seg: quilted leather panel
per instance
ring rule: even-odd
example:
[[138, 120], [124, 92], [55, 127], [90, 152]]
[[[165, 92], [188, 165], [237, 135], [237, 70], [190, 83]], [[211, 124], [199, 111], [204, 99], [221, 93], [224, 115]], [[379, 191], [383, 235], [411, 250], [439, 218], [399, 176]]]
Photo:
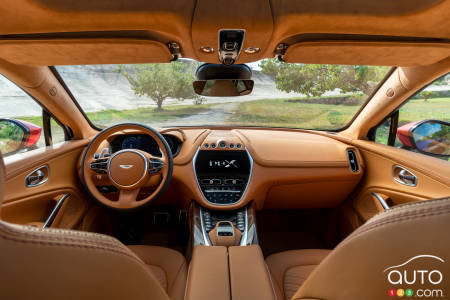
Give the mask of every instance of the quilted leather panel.
[[299, 288], [318, 265], [305, 265], [293, 267], [289, 269], [285, 272], [283, 283], [284, 291], [285, 295], [285, 299], [288, 300], [292, 298]]

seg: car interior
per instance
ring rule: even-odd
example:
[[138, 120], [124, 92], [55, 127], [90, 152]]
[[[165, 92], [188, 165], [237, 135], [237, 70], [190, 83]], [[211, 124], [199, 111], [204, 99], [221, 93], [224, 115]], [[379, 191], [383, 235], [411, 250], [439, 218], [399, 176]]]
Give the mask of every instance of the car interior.
[[[317, 0], [313, 1], [285, 0], [214, 1], [196, 0], [96, 0], [3, 0], [0, 6], [0, 105], [0, 208], [0, 299], [170, 299], [175, 300], [388, 299], [392, 289], [424, 290], [423, 282], [397, 286], [386, 279], [385, 269], [419, 255], [434, 255], [446, 263], [434, 262], [442, 278], [431, 288], [442, 292], [442, 299], [449, 297], [450, 255], [450, 0], [392, 1]], [[151, 77], [159, 88], [164, 80], [169, 90], [150, 94], [148, 86], [138, 83]], [[300, 86], [289, 86], [298, 67], [306, 70]], [[360, 82], [364, 72], [372, 76], [365, 87]], [[190, 91], [177, 90], [179, 81], [185, 81]], [[326, 115], [314, 113], [323, 107], [334, 110]], [[340, 99], [357, 104], [343, 104], [334, 96], [346, 92]], [[311, 98], [318, 101], [317, 108], [309, 110]], [[358, 83], [358, 98], [352, 98]], [[257, 100], [264, 105], [251, 106]]]

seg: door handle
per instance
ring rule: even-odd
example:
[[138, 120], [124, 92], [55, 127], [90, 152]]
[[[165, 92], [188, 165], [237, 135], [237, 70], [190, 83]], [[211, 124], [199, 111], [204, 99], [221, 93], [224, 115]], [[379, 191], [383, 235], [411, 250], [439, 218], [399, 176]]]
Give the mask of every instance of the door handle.
[[64, 194], [59, 200], [54, 208], [45, 222], [42, 228], [46, 228], [51, 226], [59, 211], [64, 203], [66, 199], [70, 197], [70, 193], [66, 193], [68, 194]]
[[390, 208], [388, 204], [386, 202], [383, 197], [382, 197], [378, 194], [374, 192], [372, 192], [372, 194], [379, 202], [383, 208], [385, 210], [389, 210]]
[[418, 180], [414, 173], [401, 166], [397, 165], [396, 164], [393, 168], [393, 177], [395, 181], [401, 184], [414, 187], [417, 185]]
[[27, 188], [38, 186], [48, 181], [49, 177], [49, 169], [47, 165], [38, 168], [28, 174], [25, 179], [25, 184]]

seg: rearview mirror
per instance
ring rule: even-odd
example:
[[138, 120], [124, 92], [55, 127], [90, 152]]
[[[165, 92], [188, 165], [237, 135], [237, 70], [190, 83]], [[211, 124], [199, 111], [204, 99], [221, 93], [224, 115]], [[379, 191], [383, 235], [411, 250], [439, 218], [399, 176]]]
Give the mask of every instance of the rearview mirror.
[[21, 150], [27, 150], [37, 148], [36, 144], [41, 134], [41, 128], [35, 125], [28, 122], [11, 119], [0, 119], [0, 152], [4, 155], [13, 154], [18, 152]]
[[219, 96], [225, 97], [230, 96], [241, 96], [250, 94], [252, 92], [254, 83], [253, 80], [210, 80], [194, 81], [193, 84], [194, 90], [197, 95], [218, 97]]
[[433, 155], [438, 156], [450, 157], [450, 123], [442, 121], [436, 120], [425, 120], [418, 123], [411, 127], [409, 131], [409, 135], [411, 142], [416, 149], [420, 152]]
[[250, 79], [252, 74], [251, 69], [247, 66], [242, 64], [228, 66], [217, 64], [203, 64], [197, 69], [196, 76], [198, 80], [193, 82], [193, 87], [196, 94], [204, 96], [220, 97], [235, 96], [241, 96], [250, 94], [253, 90], [254, 82]]

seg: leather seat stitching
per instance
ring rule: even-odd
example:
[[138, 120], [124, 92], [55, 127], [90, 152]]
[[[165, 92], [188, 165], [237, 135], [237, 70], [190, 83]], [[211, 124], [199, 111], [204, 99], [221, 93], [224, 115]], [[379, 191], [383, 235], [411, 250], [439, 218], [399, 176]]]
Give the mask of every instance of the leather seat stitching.
[[[378, 213], [376, 216], [379, 216], [386, 215], [398, 212], [400, 210], [410, 208], [412, 207], [423, 206], [431, 205], [435, 203], [442, 202], [447, 202], [450, 198], [446, 197], [447, 198], [442, 198], [438, 199], [421, 201], [417, 202], [409, 203], [402, 204], [391, 208], [391, 209]], [[446, 206], [449, 204], [445, 203], [441, 205]]]
[[126, 248], [117, 243], [104, 242], [100, 240], [85, 240], [81, 239], [67, 238], [63, 236], [51, 236], [54, 232], [44, 230], [31, 233], [15, 228], [10, 228], [10, 226], [6, 226], [0, 222], [0, 238], [4, 238], [4, 239], [22, 243], [37, 244], [48, 246], [64, 246], [76, 248], [80, 248], [102, 250], [124, 255], [132, 258], [142, 263], [140, 259], [132, 253]]
[[27, 232], [28, 228], [20, 229], [12, 228], [0, 223], [0, 231], [4, 232], [4, 234], [11, 236], [16, 236], [20, 238], [36, 238], [49, 240], [54, 241], [79, 242], [100, 244], [106, 246], [116, 247], [124, 249], [126, 248], [112, 239], [105, 239], [100, 234], [99, 239], [93, 238], [89, 238], [89, 236], [78, 236], [68, 237], [64, 235], [56, 235], [58, 234], [63, 234], [52, 230], [43, 230], [32, 232]]
[[76, 243], [82, 243], [92, 245], [100, 245], [106, 247], [111, 247], [120, 248], [124, 249], [121, 247], [115, 247], [118, 245], [109, 243], [104, 243], [100, 241], [90, 240], [82, 240], [70, 239], [63, 237], [52, 237], [44, 236], [40, 237], [39, 235], [15, 234], [12, 235], [4, 232], [2, 236], [7, 236], [12, 238], [15, 237], [15, 239], [20, 240], [40, 240], [48, 243], [55, 242]]
[[398, 217], [394, 219], [389, 218], [389, 221], [384, 219], [375, 223], [373, 223], [367, 226], [369, 228], [365, 228], [358, 231], [353, 234], [347, 239], [340, 244], [339, 247], [349, 242], [359, 236], [363, 233], [366, 233], [373, 230], [383, 226], [386, 225], [398, 222], [401, 222], [408, 221], [420, 218], [427, 217], [436, 216], [450, 213], [450, 209], [440, 212], [424, 213], [417, 215], [407, 215]]
[[400, 220], [404, 220], [409, 217], [413, 217], [415, 218], [423, 216], [428, 216], [434, 213], [442, 214], [450, 212], [450, 206], [442, 206], [431, 209], [422, 209], [409, 212], [410, 211], [400, 212], [396, 213], [398, 214], [392, 215], [386, 215], [385, 217], [376, 219], [372, 222], [368, 222], [365, 226], [362, 226], [359, 230], [355, 231], [355, 235], [365, 231], [369, 228], [373, 227], [373, 226], [384, 222]]
[[130, 257], [141, 263], [143, 262], [138, 259], [138, 258], [123, 251], [115, 250], [115, 249], [91, 245], [73, 244], [64, 243], [63, 241], [59, 242], [45, 242], [37, 240], [30, 240], [11, 237], [7, 235], [5, 235], [0, 232], [0, 238], [16, 242], [18, 242], [26, 244], [36, 244], [46, 246], [65, 246], [67, 247], [87, 249], [102, 250], [108, 252], [112, 252], [116, 254], [124, 255], [128, 257]]

